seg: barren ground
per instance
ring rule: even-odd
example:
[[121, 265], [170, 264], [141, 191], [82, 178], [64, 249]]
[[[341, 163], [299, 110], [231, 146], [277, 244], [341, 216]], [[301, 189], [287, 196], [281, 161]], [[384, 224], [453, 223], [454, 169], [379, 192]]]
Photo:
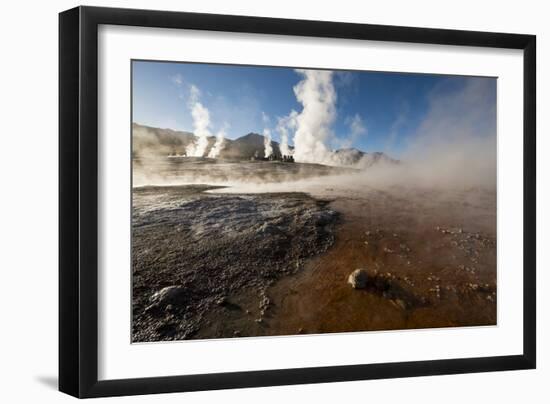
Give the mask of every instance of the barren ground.
[[[298, 164], [254, 164], [246, 163], [247, 180], [243, 184], [233, 183], [228, 187], [197, 185], [134, 187], [133, 200], [133, 337], [134, 342], [180, 339], [232, 337], [484, 325], [496, 325], [496, 192], [481, 189], [444, 190], [370, 186], [347, 180], [347, 176], [324, 177], [328, 174], [343, 174], [323, 167], [316, 175], [315, 167], [300, 168]], [[365, 268], [373, 281], [364, 289], [353, 289], [347, 282], [348, 275], [357, 268]], [[251, 171], [257, 169], [276, 183], [266, 187], [255, 185]], [[201, 165], [202, 180], [221, 166]], [[304, 172], [303, 180], [296, 183], [284, 183], [288, 178]], [[173, 294], [156, 294], [168, 286]], [[232, 181], [238, 180], [238, 174], [228, 174]]]

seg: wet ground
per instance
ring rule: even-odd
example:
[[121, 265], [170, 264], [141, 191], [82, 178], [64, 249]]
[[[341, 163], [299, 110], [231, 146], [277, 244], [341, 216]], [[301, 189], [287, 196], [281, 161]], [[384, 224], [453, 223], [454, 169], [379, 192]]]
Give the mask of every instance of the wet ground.
[[[327, 206], [329, 201], [315, 199], [303, 193], [254, 194], [248, 195], [222, 195], [204, 193], [216, 187], [191, 185], [192, 186], [145, 187], [133, 189], [133, 341], [147, 341], [191, 338], [211, 326], [205, 318], [215, 312], [221, 312], [220, 322], [224, 323], [225, 312], [234, 312], [245, 317], [245, 309], [234, 298], [247, 295], [267, 305], [266, 289], [283, 277], [292, 275], [302, 268], [307, 259], [324, 253], [334, 242], [334, 228], [339, 215]], [[259, 313], [256, 318], [261, 323], [263, 317]], [[228, 336], [226, 330], [219, 336]]]
[[[293, 278], [284, 279], [269, 291], [276, 298], [273, 308], [273, 328], [284, 334], [300, 332], [305, 333], [341, 332], [348, 331], [486, 325], [496, 324], [496, 249], [494, 229], [494, 217], [482, 207], [451, 199], [443, 200], [437, 195], [410, 194], [404, 199], [389, 192], [371, 190], [365, 200], [336, 199], [330, 206], [342, 214], [342, 223], [338, 228], [335, 245], [324, 255], [309, 261], [306, 269]], [[375, 277], [381, 277], [381, 285], [360, 290], [353, 289], [346, 281], [352, 268], [364, 268]], [[490, 199], [484, 203], [492, 204]]]
[[[496, 192], [481, 189], [439, 190], [370, 186], [338, 176], [268, 187], [269, 193], [260, 185], [218, 187], [202, 185], [134, 188], [133, 200], [133, 341], [142, 341], [380, 330], [413, 328], [496, 325]], [[363, 289], [354, 289], [348, 282], [349, 274], [358, 268], [365, 269], [370, 283]], [[262, 165], [262, 170], [269, 170], [269, 165]]]

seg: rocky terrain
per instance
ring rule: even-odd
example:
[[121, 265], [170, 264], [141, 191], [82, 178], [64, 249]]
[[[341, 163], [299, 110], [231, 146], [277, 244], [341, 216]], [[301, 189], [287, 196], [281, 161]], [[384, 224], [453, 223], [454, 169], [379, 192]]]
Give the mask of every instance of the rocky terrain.
[[[317, 200], [300, 193], [237, 195], [206, 194], [205, 191], [216, 188], [207, 186], [137, 187], [133, 194], [133, 341], [137, 342], [193, 338], [198, 331], [209, 326], [204, 318], [215, 310], [232, 311], [244, 316], [248, 314], [233, 297], [249, 296], [265, 307], [270, 304], [265, 290], [279, 279], [297, 272], [308, 258], [325, 252], [334, 242], [334, 230], [338, 214], [327, 206], [327, 201]], [[258, 313], [254, 321], [261, 323], [263, 313]]]
[[[481, 188], [443, 189], [412, 187], [407, 185], [373, 186], [357, 171], [324, 166], [267, 162], [218, 163], [207, 159], [183, 159], [177, 164], [162, 162], [163, 178], [174, 182], [169, 186], [136, 186], [133, 193], [133, 342], [185, 339], [197, 339], [421, 328], [495, 325], [497, 321], [496, 212], [496, 191]], [[184, 183], [191, 180], [217, 183], [225, 185], [178, 185], [178, 180]]]

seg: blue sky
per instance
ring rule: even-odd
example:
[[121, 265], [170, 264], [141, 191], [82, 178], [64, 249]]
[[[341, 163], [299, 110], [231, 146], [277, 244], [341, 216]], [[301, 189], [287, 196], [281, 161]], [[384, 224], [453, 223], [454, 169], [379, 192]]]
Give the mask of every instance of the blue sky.
[[[212, 133], [225, 126], [227, 137], [234, 139], [250, 132], [261, 133], [266, 126], [272, 130], [274, 140], [280, 140], [275, 128], [278, 118], [285, 116], [293, 109], [300, 113], [302, 106], [296, 99], [293, 88], [303, 77], [290, 68], [138, 61], [133, 61], [133, 122], [156, 127], [193, 131], [193, 120], [188, 105], [191, 95], [191, 85], [200, 89], [200, 102], [209, 110]], [[425, 127], [427, 117], [433, 115], [434, 105], [452, 99], [445, 113], [460, 115], [460, 119], [452, 119], [455, 125], [473, 118], [468, 127], [496, 134], [496, 79], [422, 74], [344, 71], [334, 73], [333, 82], [337, 95], [336, 118], [332, 126], [333, 138], [330, 146], [336, 148], [343, 145], [356, 147], [365, 151], [384, 151], [397, 157], [418, 133], [419, 128]], [[365, 130], [357, 136], [351, 136], [351, 121], [358, 116]], [[474, 96], [460, 97], [465, 88], [475, 88]], [[267, 114], [269, 121], [264, 120]]]

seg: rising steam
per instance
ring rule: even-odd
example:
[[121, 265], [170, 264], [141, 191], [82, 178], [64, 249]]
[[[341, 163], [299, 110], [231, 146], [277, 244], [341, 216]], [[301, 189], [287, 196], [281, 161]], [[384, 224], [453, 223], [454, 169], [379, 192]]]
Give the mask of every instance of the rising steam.
[[263, 132], [264, 140], [264, 157], [267, 158], [273, 154], [273, 151], [271, 135], [271, 130], [267, 128], [264, 128]]
[[[277, 118], [275, 126], [270, 126], [270, 117], [263, 113], [264, 157], [268, 158], [274, 153], [272, 130], [276, 131], [280, 137], [280, 151], [282, 155], [293, 155], [296, 162], [348, 167], [358, 170], [352, 175], [354, 184], [398, 185], [454, 187], [471, 186], [496, 187], [496, 83], [494, 79], [480, 78], [464, 78], [462, 86], [456, 86], [457, 81], [441, 82], [433, 89], [428, 98], [426, 113], [416, 128], [408, 128], [407, 137], [401, 137], [397, 143], [397, 132], [402, 130], [404, 123], [410, 122], [409, 109], [405, 108], [395, 119], [387, 134], [390, 156], [400, 158], [400, 165], [382, 153], [369, 153], [364, 155], [359, 151], [351, 148], [359, 138], [368, 135], [365, 120], [358, 114], [349, 115], [343, 122], [348, 128], [347, 137], [335, 138], [331, 128], [337, 117], [337, 93], [334, 83], [334, 73], [330, 71], [306, 70], [296, 70], [301, 79], [293, 88], [294, 94], [301, 107], [299, 111], [291, 110], [286, 116]], [[167, 129], [156, 134], [147, 128], [136, 126], [133, 133], [133, 153], [141, 157], [173, 154], [175, 150], [186, 150], [187, 156], [218, 158], [224, 146], [228, 124], [217, 132], [215, 141], [209, 140], [212, 135], [211, 115], [200, 99], [202, 94], [197, 86], [191, 85], [187, 104], [193, 120], [194, 135], [190, 145], [177, 143]], [[179, 87], [184, 83], [179, 76], [172, 79]], [[340, 148], [334, 152], [329, 145]]]
[[189, 145], [186, 150], [187, 156], [200, 157], [204, 157], [208, 144], [208, 138], [211, 134], [209, 129], [210, 125], [210, 115], [209, 111], [200, 101], [200, 90], [195, 85], [191, 85], [190, 92], [190, 96], [188, 104], [193, 120], [194, 133], [197, 138], [195, 142]]
[[304, 78], [293, 88], [297, 101], [303, 105], [302, 111], [296, 116], [296, 131], [294, 137], [295, 159], [300, 162], [332, 164], [331, 151], [327, 148], [326, 143], [332, 135], [331, 126], [336, 117], [336, 103], [337, 97], [333, 82], [333, 72], [317, 70], [295, 70]]
[[269, 158], [273, 153], [272, 141], [271, 134], [271, 130], [266, 126], [268, 126], [270, 122], [270, 118], [269, 117], [266, 113], [262, 111], [262, 119], [264, 126], [263, 132], [264, 140], [264, 156], [265, 158]]
[[287, 116], [278, 118], [278, 123], [276, 129], [280, 136], [281, 141], [280, 146], [281, 154], [288, 156], [294, 153], [289, 146], [289, 131], [295, 132], [296, 126], [296, 118], [298, 114], [294, 109]]
[[359, 114], [355, 114], [355, 115], [347, 117], [345, 120], [345, 122], [349, 127], [350, 132], [348, 136], [339, 142], [339, 148], [349, 148], [353, 146], [358, 138], [367, 134], [367, 129], [365, 125], [363, 120]]
[[[303, 107], [300, 113], [291, 113], [289, 117], [292, 128], [295, 128], [294, 141], [294, 159], [299, 162], [314, 163], [335, 166], [349, 166], [350, 157], [345, 153], [336, 153], [327, 146], [334, 138], [331, 127], [337, 117], [336, 109], [337, 95], [333, 81], [334, 75], [333, 71], [307, 70], [295, 70], [303, 78], [294, 88], [296, 99]], [[366, 128], [360, 116], [358, 114], [346, 120], [351, 132], [339, 147], [350, 147], [359, 136], [366, 133]]]
[[[210, 131], [211, 124], [210, 119], [210, 112], [200, 101], [201, 92], [197, 86], [191, 84], [190, 91], [190, 95], [188, 103], [188, 107], [191, 113], [193, 120], [194, 133], [196, 140], [186, 148], [186, 155], [193, 157], [201, 157], [205, 156], [209, 144], [208, 139], [212, 135]], [[213, 146], [208, 153], [208, 157], [213, 158], [217, 158], [223, 148], [225, 141], [227, 123], [216, 134], [216, 139]]]
[[217, 132], [216, 136], [216, 140], [214, 145], [211, 149], [208, 155], [209, 158], [217, 158], [223, 148], [225, 143], [226, 129], [228, 125], [226, 124]]
[[402, 156], [403, 161], [407, 163], [409, 173], [402, 173], [413, 182], [431, 184], [440, 184], [444, 183], [448, 186], [473, 186], [496, 187], [497, 166], [496, 155], [497, 151], [496, 106], [496, 84], [494, 79], [478, 78], [468, 78], [462, 88], [449, 91], [444, 86], [433, 91], [429, 99], [429, 108], [425, 117], [413, 135]]

